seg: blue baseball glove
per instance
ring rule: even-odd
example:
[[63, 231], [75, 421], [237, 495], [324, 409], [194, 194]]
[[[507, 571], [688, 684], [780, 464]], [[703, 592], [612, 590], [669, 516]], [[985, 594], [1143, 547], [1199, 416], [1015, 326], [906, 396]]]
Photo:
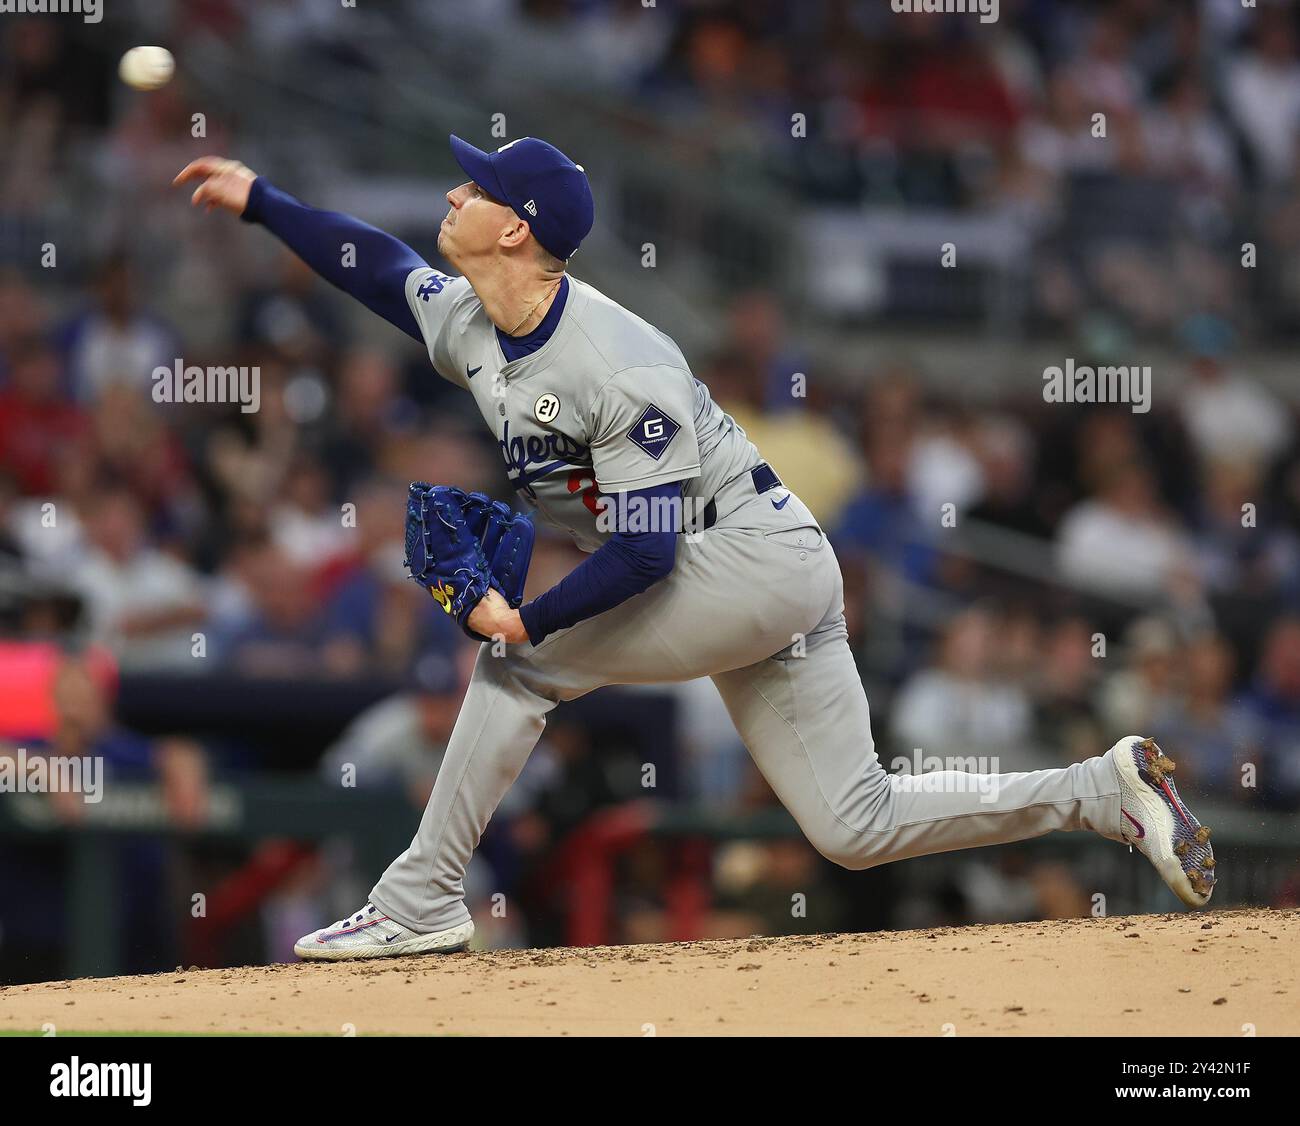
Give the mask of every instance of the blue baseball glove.
[[468, 635], [482, 641], [489, 640], [468, 627], [469, 614], [491, 587], [499, 591], [513, 609], [522, 603], [524, 585], [534, 543], [534, 528], [530, 520], [480, 493], [466, 493], [459, 488], [416, 482], [409, 486], [406, 522], [406, 566], [412, 578], [427, 589]]

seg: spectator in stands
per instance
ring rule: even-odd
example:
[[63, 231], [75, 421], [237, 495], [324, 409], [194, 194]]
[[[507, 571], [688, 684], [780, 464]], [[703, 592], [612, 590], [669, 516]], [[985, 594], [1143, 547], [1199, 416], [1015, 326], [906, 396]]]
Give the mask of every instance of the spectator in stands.
[[58, 20], [8, 20], [0, 47], [4, 57], [0, 69], [0, 157], [0, 209], [12, 217], [38, 211], [50, 199], [61, 154], [77, 127], [100, 127], [107, 118], [109, 99], [104, 95], [106, 72], [104, 53], [89, 50]]
[[1228, 60], [1223, 82], [1223, 98], [1234, 125], [1244, 138], [1251, 161], [1253, 178], [1263, 186], [1275, 189], [1290, 183], [1295, 177], [1297, 128], [1300, 124], [1300, 65], [1297, 61], [1292, 13], [1280, 7], [1260, 6], [1254, 22], [1251, 48]]
[[153, 386], [152, 373], [157, 366], [171, 368], [180, 356], [180, 345], [171, 328], [141, 309], [134, 273], [126, 256], [119, 252], [105, 259], [95, 276], [90, 307], [60, 328], [58, 338], [67, 362], [69, 383], [74, 397], [84, 403], [93, 403], [110, 383], [123, 382], [140, 391], [149, 392]]
[[1044, 513], [1036, 485], [1033, 441], [1023, 426], [1009, 416], [984, 418], [976, 431], [975, 449], [980, 462], [983, 496], [966, 512], [967, 520], [990, 524], [1005, 530], [1044, 539], [1049, 535], [1049, 519]]
[[1201, 494], [1192, 526], [1198, 570], [1210, 590], [1218, 594], [1250, 599], [1271, 599], [1293, 583], [1300, 568], [1300, 539], [1280, 518], [1279, 507], [1272, 502], [1258, 464], [1253, 461], [1206, 459], [1200, 466]]
[[[255, 582], [254, 572], [269, 544], [269, 536], [260, 523], [255, 526], [232, 530], [229, 541], [222, 545], [220, 562], [208, 585], [207, 622], [210, 639], [209, 655], [219, 664], [225, 659], [224, 645], [252, 625], [258, 613], [253, 593]], [[255, 520], [259, 514], [249, 513], [249, 518]]]
[[1072, 508], [1063, 519], [1057, 533], [1058, 562], [1065, 579], [1084, 589], [1127, 598], [1159, 596], [1175, 573], [1189, 568], [1193, 558], [1191, 543], [1161, 502], [1150, 470], [1136, 461], [1118, 462], [1101, 471], [1096, 495]]
[[331, 502], [330, 480], [324, 466], [310, 455], [299, 454], [288, 468], [280, 490], [280, 501], [273, 507], [269, 523], [273, 540], [288, 559], [313, 571], [326, 567], [333, 559], [352, 549], [356, 531], [355, 519], [349, 518], [345, 526], [345, 510]]
[[1019, 123], [1021, 111], [993, 61], [986, 38], [970, 36], [956, 40], [945, 38], [934, 42], [907, 72], [905, 84], [897, 93], [906, 130], [912, 135], [903, 135], [904, 143], [960, 153], [979, 143], [999, 150]]
[[279, 257], [279, 275], [275, 284], [246, 292], [239, 316], [238, 336], [240, 343], [272, 356], [293, 372], [306, 369], [325, 370], [345, 346], [344, 331], [334, 303], [309, 267], [286, 249]]
[[1096, 657], [1095, 629], [1082, 617], [1070, 617], [1057, 622], [1042, 632], [1037, 666], [1028, 679], [1032, 687], [1034, 718], [1034, 746], [1056, 757], [1055, 765], [1079, 761], [1097, 753], [1111, 741], [1096, 712], [1094, 698], [1103, 662]]
[[376, 455], [393, 431], [410, 430], [417, 422], [414, 404], [400, 394], [399, 373], [390, 356], [376, 349], [357, 349], [344, 357], [339, 370], [337, 396], [333, 411], [324, 428], [320, 460], [332, 477], [331, 495], [338, 501], [348, 500], [357, 484], [376, 471]]
[[1210, 94], [1193, 67], [1185, 66], [1170, 77], [1161, 101], [1143, 120], [1143, 145], [1150, 173], [1168, 178], [1181, 197], [1193, 224], [1208, 233], [1219, 233], [1227, 219], [1224, 209], [1233, 201], [1239, 178], [1237, 154], [1230, 134], [1212, 108]]
[[60, 388], [61, 370], [57, 354], [38, 338], [29, 337], [14, 343], [7, 353], [9, 379], [0, 394], [0, 466], [12, 475], [23, 494], [49, 500], [56, 482], [57, 469], [61, 460], [70, 456], [74, 448], [87, 440], [90, 430], [88, 418], [82, 410], [62, 397]]
[[1290, 446], [1296, 429], [1290, 409], [1260, 382], [1230, 371], [1226, 361], [1236, 336], [1230, 326], [1218, 318], [1202, 315], [1189, 318], [1181, 328], [1182, 340], [1189, 353], [1189, 381], [1179, 392], [1177, 403], [1184, 424], [1200, 457], [1206, 461], [1241, 460], [1259, 462], [1263, 468]]
[[1000, 771], [1031, 769], [1030, 737], [1032, 728], [1032, 704], [1023, 685], [994, 678], [989, 671], [996, 664], [999, 624], [991, 611], [976, 607], [959, 614], [944, 630], [934, 665], [915, 674], [901, 687], [892, 709], [891, 732], [896, 749], [905, 756], [918, 747], [925, 755], [950, 756], [985, 753], [998, 755]]
[[231, 671], [248, 677], [316, 679], [320, 677], [357, 676], [364, 669], [364, 654], [336, 639], [332, 644], [326, 620], [319, 614], [309, 569], [292, 561], [271, 543], [249, 545], [240, 566], [241, 577], [247, 585], [253, 611], [246, 623], [236, 626], [231, 634], [215, 639], [223, 664]]
[[952, 505], [954, 513], [964, 513], [983, 496], [985, 485], [982, 466], [977, 449], [977, 427], [969, 417], [956, 410], [931, 409], [927, 413], [912, 442], [907, 465], [908, 488], [915, 501], [918, 513], [924, 518], [944, 512], [944, 505]]
[[1113, 147], [1098, 142], [1093, 133], [1092, 104], [1084, 95], [1077, 76], [1064, 70], [1049, 75], [1044, 103], [1021, 129], [1020, 147], [1027, 164], [1048, 182], [1051, 197], [1059, 196], [1063, 178], [1078, 172], [1108, 170], [1114, 166], [1118, 156]]
[[114, 480], [130, 490], [143, 505], [154, 532], [161, 537], [177, 536], [187, 512], [191, 513], [194, 500], [187, 456], [178, 433], [168, 425], [175, 425], [177, 412], [186, 410], [186, 405], [155, 407], [146, 390], [126, 383], [116, 382], [105, 385], [91, 411], [97, 478]]
[[410, 800], [413, 808], [423, 811], [443, 759], [464, 691], [455, 660], [449, 657], [434, 657], [419, 664], [407, 690], [381, 701], [358, 715], [323, 757], [320, 766], [322, 777], [332, 785], [400, 789]]
[[203, 587], [199, 577], [185, 562], [149, 544], [143, 510], [135, 495], [120, 486], [98, 490], [94, 504], [86, 514], [87, 549], [83, 561], [68, 578], [85, 599], [91, 637], [108, 645], [124, 669], [200, 672], [192, 652], [192, 633], [204, 619]]
[[1108, 115], [1128, 115], [1138, 110], [1143, 94], [1143, 79], [1134, 64], [1132, 46], [1132, 33], [1123, 13], [1113, 10], [1102, 13], [1095, 18], [1089, 31], [1083, 51], [1065, 67], [1085, 102]]
[[1125, 634], [1122, 652], [1116, 655], [1108, 648], [1104, 660], [1109, 662], [1120, 661], [1120, 667], [1109, 674], [1102, 685], [1098, 700], [1103, 726], [1109, 732], [1146, 734], [1155, 730], [1156, 716], [1169, 712], [1174, 707], [1180, 685], [1177, 680], [1180, 651], [1178, 636], [1169, 621], [1155, 616], [1147, 616], [1134, 621]]
[[910, 419], [886, 412], [874, 416], [869, 401], [864, 413], [868, 421], [864, 437], [868, 486], [849, 501], [831, 537], [836, 549], [848, 557], [856, 555], [897, 579], [926, 584], [936, 579], [937, 553], [933, 543], [939, 526], [936, 512], [929, 521], [924, 520], [909, 489], [908, 471], [911, 451]]
[[[264, 515], [266, 507], [278, 494], [283, 478], [304, 440], [302, 429], [293, 417], [286, 400], [287, 375], [285, 366], [273, 358], [265, 356], [261, 358], [260, 409], [252, 414], [232, 414], [218, 421], [205, 436], [204, 462], [215, 488], [228, 505], [237, 509], [246, 504], [245, 517], [254, 512]], [[251, 530], [252, 521], [244, 519], [244, 530]]]
[[1300, 807], [1300, 618], [1292, 616], [1277, 621], [1265, 638], [1254, 685], [1245, 701], [1247, 711], [1258, 732], [1258, 755], [1248, 757], [1257, 767], [1257, 779], [1261, 800], [1274, 807], [1294, 810]]
[[1232, 698], [1236, 660], [1230, 645], [1219, 635], [1205, 634], [1193, 640], [1180, 655], [1184, 678], [1180, 691], [1153, 719], [1153, 730], [1161, 741], [1178, 749], [1178, 781], [1237, 800], [1252, 800], [1259, 791], [1243, 787], [1240, 767], [1256, 753], [1255, 726], [1248, 712]]
[[807, 405], [795, 393], [795, 373], [808, 373], [808, 359], [793, 349], [788, 340], [784, 311], [777, 295], [766, 289], [752, 289], [733, 298], [727, 313], [727, 348], [757, 380], [758, 387], [742, 396], [761, 409], [777, 413]]
[[[796, 381], [794, 371], [782, 371], [782, 361], [766, 349], [748, 352], [730, 351], [714, 357], [702, 380], [716, 399], [761, 450], [786, 485], [795, 491], [824, 525], [834, 526], [861, 475], [860, 461], [852, 445], [828, 417], [808, 402], [807, 383], [816, 376], [803, 372], [803, 381]], [[765, 396], [775, 401], [779, 394], [794, 405], [779, 411], [764, 409]]]
[[54, 486], [50, 494], [15, 498], [6, 521], [7, 528], [19, 545], [33, 576], [66, 583], [85, 557], [85, 519], [95, 506], [97, 470], [94, 455], [89, 443], [81, 442], [67, 449], [62, 458], [53, 465]]

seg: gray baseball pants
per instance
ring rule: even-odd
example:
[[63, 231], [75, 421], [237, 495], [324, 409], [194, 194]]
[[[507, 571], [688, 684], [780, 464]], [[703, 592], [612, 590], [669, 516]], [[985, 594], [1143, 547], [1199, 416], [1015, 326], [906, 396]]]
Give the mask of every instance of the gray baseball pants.
[[662, 683], [711, 676], [758, 769], [820, 854], [853, 870], [916, 856], [1032, 838], [1054, 830], [1092, 830], [1119, 841], [1119, 782], [1109, 761], [1099, 756], [1061, 769], [984, 776], [953, 772], [913, 776], [887, 774], [874, 751], [867, 700], [847, 642], [841, 573], [831, 546], [798, 496], [775, 508], [783, 490], [756, 495], [747, 474], [717, 497], [720, 518], [710, 530], [680, 539], [675, 568], [667, 578], [613, 609], [549, 636], [539, 646], [510, 645], [500, 657], [483, 644], [433, 792], [412, 843], [388, 868], [370, 894], [374, 905], [413, 931], [428, 932], [458, 926], [469, 917], [461, 884], [467, 864], [494, 810], [523, 767], [555, 705], [609, 684]]

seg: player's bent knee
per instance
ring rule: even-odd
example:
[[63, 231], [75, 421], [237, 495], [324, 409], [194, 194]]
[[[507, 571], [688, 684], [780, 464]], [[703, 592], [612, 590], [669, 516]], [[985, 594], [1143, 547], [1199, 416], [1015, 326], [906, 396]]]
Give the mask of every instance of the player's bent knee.
[[814, 826], [805, 825], [804, 829], [809, 841], [820, 854], [832, 863], [849, 870], [862, 870], [873, 866], [878, 863], [874, 834], [855, 831], [837, 820], [831, 823], [820, 823]]

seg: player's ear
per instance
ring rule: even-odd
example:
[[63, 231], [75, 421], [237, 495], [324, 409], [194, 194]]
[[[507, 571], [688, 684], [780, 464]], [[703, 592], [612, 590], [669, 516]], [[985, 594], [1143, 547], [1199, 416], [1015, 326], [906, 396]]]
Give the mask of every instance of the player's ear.
[[503, 247], [513, 248], [522, 245], [530, 233], [528, 222], [512, 213], [511, 220], [504, 229], [500, 237], [500, 242]]

